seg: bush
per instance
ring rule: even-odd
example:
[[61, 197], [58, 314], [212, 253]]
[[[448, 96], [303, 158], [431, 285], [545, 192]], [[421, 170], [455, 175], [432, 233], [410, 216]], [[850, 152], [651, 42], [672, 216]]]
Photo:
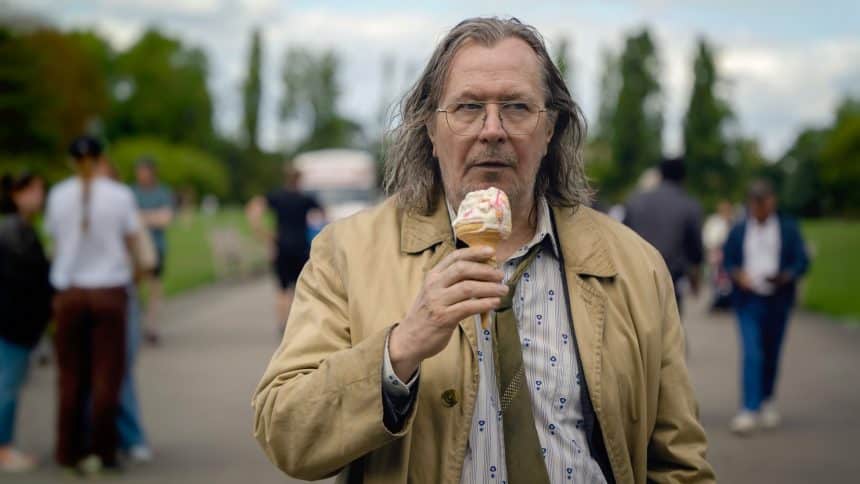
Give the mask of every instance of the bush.
[[140, 158], [147, 157], [152, 158], [156, 163], [160, 180], [175, 189], [192, 188], [198, 195], [213, 194], [222, 198], [229, 193], [229, 179], [226, 171], [221, 163], [209, 154], [190, 146], [173, 144], [154, 138], [144, 137], [123, 138], [109, 146], [108, 155], [116, 166], [123, 180], [133, 180], [135, 165]]

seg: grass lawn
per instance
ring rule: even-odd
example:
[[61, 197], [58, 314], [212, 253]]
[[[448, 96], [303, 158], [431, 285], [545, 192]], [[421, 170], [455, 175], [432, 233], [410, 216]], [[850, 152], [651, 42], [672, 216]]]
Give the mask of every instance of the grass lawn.
[[168, 230], [168, 251], [164, 276], [165, 294], [174, 295], [186, 290], [215, 282], [219, 278], [212, 246], [212, 231], [229, 232], [237, 234], [242, 243], [242, 257], [250, 259], [249, 264], [253, 267], [258, 268], [265, 264], [265, 254], [261, 245], [255, 242], [252, 238], [250, 229], [241, 210], [234, 208], [227, 208], [214, 215], [207, 215], [196, 212], [186, 215], [180, 214]]
[[803, 303], [806, 308], [838, 317], [845, 317], [860, 321], [860, 221], [822, 220], [810, 220], [802, 222], [802, 229], [812, 256], [811, 268], [804, 285]]

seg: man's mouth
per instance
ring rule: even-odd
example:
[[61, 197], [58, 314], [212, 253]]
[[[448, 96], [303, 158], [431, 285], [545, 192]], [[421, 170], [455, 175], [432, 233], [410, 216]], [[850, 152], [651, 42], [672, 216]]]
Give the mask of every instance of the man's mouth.
[[470, 168], [493, 169], [497, 169], [512, 168], [513, 164], [499, 160], [489, 160], [473, 163]]

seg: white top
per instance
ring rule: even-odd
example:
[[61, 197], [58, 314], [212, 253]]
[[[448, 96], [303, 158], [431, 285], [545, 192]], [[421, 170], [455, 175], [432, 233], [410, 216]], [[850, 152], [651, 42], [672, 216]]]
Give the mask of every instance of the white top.
[[707, 218], [702, 230], [702, 241], [706, 249], [711, 250], [717, 250], [722, 248], [727, 238], [731, 228], [730, 223], [723, 217], [719, 214], [713, 214]]
[[781, 243], [779, 222], [776, 215], [772, 215], [761, 224], [751, 216], [747, 221], [743, 248], [744, 252], [743, 270], [750, 277], [753, 292], [764, 296], [773, 294], [774, 290], [773, 284], [767, 281], [767, 278], [775, 276], [779, 273], [779, 258], [781, 247]]
[[133, 193], [125, 186], [106, 178], [99, 177], [92, 180], [88, 207], [89, 223], [87, 231], [83, 231], [82, 222], [84, 217], [82, 183], [80, 178], [74, 177], [66, 180], [52, 188], [47, 198], [45, 222], [47, 230], [54, 241], [54, 256], [51, 271], [51, 282], [59, 290], [71, 287], [92, 288], [123, 286], [131, 282], [132, 276], [131, 260], [124, 238], [141, 229]]
[[[583, 376], [579, 368], [571, 329], [559, 262], [557, 244], [553, 234], [548, 204], [540, 198], [536, 232], [532, 240], [518, 250], [502, 264], [506, 282], [511, 277], [517, 265], [531, 247], [540, 244], [540, 252], [524, 273], [513, 295], [513, 307], [523, 348], [523, 362], [538, 436], [551, 484], [571, 483], [602, 484], [606, 482], [598, 464], [590, 454], [584, 429], [580, 395]], [[491, 333], [481, 327], [480, 316], [476, 315], [474, 319], [478, 336], [478, 355], [479, 374], [478, 391], [461, 478], [461, 484], [500, 484], [507, 481], [507, 474], [502, 423], [496, 378]], [[405, 384], [394, 375], [386, 350], [384, 365], [383, 389], [392, 394], [408, 395], [414, 386], [416, 378]]]

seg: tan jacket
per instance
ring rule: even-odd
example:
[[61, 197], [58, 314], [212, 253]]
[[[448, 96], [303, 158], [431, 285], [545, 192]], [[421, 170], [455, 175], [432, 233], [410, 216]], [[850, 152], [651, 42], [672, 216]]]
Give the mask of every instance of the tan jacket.
[[[342, 472], [341, 482], [388, 483], [459, 483], [478, 387], [477, 338], [472, 318], [462, 321], [445, 350], [422, 363], [417, 400], [403, 430], [394, 435], [384, 427], [381, 373], [385, 338], [390, 328], [406, 314], [422, 285], [425, 273], [455, 247], [444, 202], [430, 217], [403, 213], [391, 198], [382, 205], [326, 227], [314, 241], [309, 262], [301, 274], [283, 342], [269, 364], [254, 396], [255, 436], [273, 463], [290, 475], [311, 481]], [[589, 208], [552, 209], [563, 257], [575, 334], [587, 384], [615, 480], [620, 483], [714, 482], [714, 474], [705, 457], [706, 443], [686, 369], [681, 328], [670, 277], [658, 252], [628, 229]]]

